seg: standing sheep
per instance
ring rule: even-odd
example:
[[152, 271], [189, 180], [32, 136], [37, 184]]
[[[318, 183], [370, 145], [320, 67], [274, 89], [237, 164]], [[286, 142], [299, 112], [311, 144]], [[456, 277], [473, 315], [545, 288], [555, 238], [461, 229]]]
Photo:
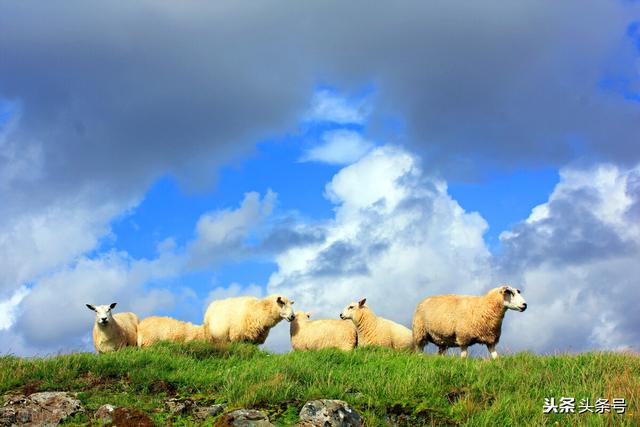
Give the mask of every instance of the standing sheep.
[[390, 320], [376, 316], [372, 310], [366, 305], [366, 299], [363, 299], [357, 303], [352, 303], [346, 307], [340, 315], [340, 319], [351, 319], [356, 327], [358, 335], [358, 344], [363, 346], [374, 345], [389, 347], [396, 349], [406, 349], [411, 348], [413, 344], [411, 331], [404, 326]]
[[284, 319], [291, 322], [295, 317], [292, 307], [293, 301], [289, 301], [286, 297], [279, 295], [272, 295], [262, 299], [251, 297], [237, 297], [214, 301], [208, 306], [204, 318], [204, 326], [206, 337], [215, 343], [246, 342], [263, 345], [271, 328]]
[[137, 326], [139, 322], [138, 318], [134, 313], [130, 312], [120, 313], [113, 315], [112, 310], [118, 303], [113, 303], [109, 305], [98, 305], [86, 304], [88, 308], [96, 312], [96, 319], [93, 331], [93, 339], [96, 352], [103, 353], [115, 351], [126, 346], [136, 346], [137, 340]]
[[290, 324], [290, 329], [291, 343], [294, 350], [306, 350], [328, 348], [336, 348], [342, 350], [349, 351], [356, 347], [357, 343], [357, 332], [353, 322], [334, 319], [310, 320], [311, 313], [298, 310], [295, 314], [295, 318]]
[[205, 339], [204, 328], [203, 326], [177, 320], [170, 317], [164, 317], [152, 316], [142, 320], [138, 325], [137, 346], [142, 347], [149, 346], [161, 341], [186, 342]]
[[500, 338], [503, 319], [507, 309], [516, 310], [522, 312], [526, 310], [527, 305], [519, 290], [507, 285], [491, 289], [484, 296], [450, 295], [428, 297], [418, 304], [413, 319], [413, 335], [416, 351], [423, 351], [425, 345], [430, 341], [439, 347], [439, 354], [446, 354], [448, 347], [461, 347], [461, 358], [466, 358], [468, 346], [478, 343], [487, 345], [492, 358], [496, 359], [498, 355], [495, 348]]

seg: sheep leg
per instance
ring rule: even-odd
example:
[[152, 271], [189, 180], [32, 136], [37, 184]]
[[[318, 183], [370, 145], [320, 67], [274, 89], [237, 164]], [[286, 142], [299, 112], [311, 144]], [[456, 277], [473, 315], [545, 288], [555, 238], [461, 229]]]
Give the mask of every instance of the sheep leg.
[[494, 344], [488, 344], [487, 347], [489, 352], [491, 356], [494, 360], [498, 358], [498, 354], [496, 350], [496, 345]]
[[461, 354], [460, 354], [462, 359], [466, 359], [468, 355], [468, 346], [461, 346]]
[[443, 346], [439, 346], [438, 349], [438, 354], [441, 355], [446, 355], [448, 348], [449, 347]]

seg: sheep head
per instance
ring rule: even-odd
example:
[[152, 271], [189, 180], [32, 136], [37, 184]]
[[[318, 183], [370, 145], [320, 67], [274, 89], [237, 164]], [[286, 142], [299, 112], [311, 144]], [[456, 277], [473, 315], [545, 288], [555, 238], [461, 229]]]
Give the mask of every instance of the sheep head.
[[526, 310], [527, 304], [525, 300], [521, 294], [521, 291], [509, 285], [505, 285], [501, 287], [500, 286], [499, 291], [503, 298], [503, 305], [505, 308], [522, 312]]
[[98, 305], [86, 304], [87, 307], [96, 313], [96, 323], [100, 326], [105, 326], [109, 324], [113, 319], [112, 313], [112, 309], [116, 307], [117, 303], [113, 303], [108, 305]]

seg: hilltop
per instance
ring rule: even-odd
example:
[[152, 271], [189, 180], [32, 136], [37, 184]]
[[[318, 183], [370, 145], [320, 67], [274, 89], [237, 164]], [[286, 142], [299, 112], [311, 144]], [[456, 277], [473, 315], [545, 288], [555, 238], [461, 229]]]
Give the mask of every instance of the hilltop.
[[[632, 353], [589, 353], [542, 356], [526, 353], [504, 356], [496, 361], [481, 359], [462, 360], [452, 356], [444, 357], [398, 352], [380, 348], [361, 348], [349, 353], [331, 350], [270, 354], [249, 345], [235, 345], [224, 348], [213, 348], [206, 343], [176, 344], [163, 343], [146, 349], [128, 348], [116, 353], [102, 355], [79, 353], [42, 358], [0, 357], [0, 395], [27, 394], [38, 391], [74, 391], [89, 413], [106, 403], [145, 411], [158, 425], [194, 425], [195, 421], [188, 416], [172, 415], [166, 408], [166, 398], [189, 399], [202, 404], [225, 403], [229, 410], [236, 408], [256, 408], [266, 412], [273, 423], [286, 426], [298, 422], [298, 413], [306, 401], [319, 398], [341, 399], [351, 404], [363, 417], [367, 426], [383, 426], [391, 419], [398, 425], [553, 425], [556, 421], [561, 425], [640, 425], [640, 358]], [[578, 400], [585, 398], [625, 398], [628, 405], [626, 414], [542, 414], [542, 408], [546, 397], [574, 397]], [[67, 421], [68, 425], [83, 425], [89, 421], [88, 415], [80, 414]], [[215, 418], [209, 418], [204, 425], [215, 425]]]

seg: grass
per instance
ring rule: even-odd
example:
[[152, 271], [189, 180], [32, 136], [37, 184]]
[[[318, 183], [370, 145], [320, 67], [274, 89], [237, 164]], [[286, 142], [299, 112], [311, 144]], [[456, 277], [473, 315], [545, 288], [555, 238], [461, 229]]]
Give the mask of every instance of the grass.
[[[349, 353], [331, 350], [269, 354], [249, 345], [234, 345], [227, 348], [214, 348], [204, 342], [184, 345], [164, 343], [147, 349], [129, 348], [116, 353], [100, 355], [81, 353], [53, 357], [25, 359], [11, 356], [0, 357], [0, 394], [54, 390], [78, 392], [81, 400], [90, 413], [104, 403], [139, 409], [148, 413], [157, 424], [193, 425], [193, 419], [168, 415], [163, 402], [168, 397], [189, 398], [203, 404], [226, 403], [229, 409], [245, 407], [265, 410], [275, 424], [287, 426], [298, 422], [298, 413], [306, 401], [318, 398], [342, 399], [354, 406], [364, 418], [367, 426], [384, 426], [390, 418], [405, 426], [424, 425], [514, 426], [533, 425], [592, 425], [597, 426], [640, 425], [640, 358], [632, 353], [589, 353], [542, 356], [526, 353], [503, 357], [496, 361], [404, 353], [380, 348], [362, 348]], [[564, 397], [584, 398], [625, 398], [628, 405], [626, 414], [542, 414], [544, 397]], [[89, 420], [86, 415], [78, 415], [67, 424], [86, 424]]]

